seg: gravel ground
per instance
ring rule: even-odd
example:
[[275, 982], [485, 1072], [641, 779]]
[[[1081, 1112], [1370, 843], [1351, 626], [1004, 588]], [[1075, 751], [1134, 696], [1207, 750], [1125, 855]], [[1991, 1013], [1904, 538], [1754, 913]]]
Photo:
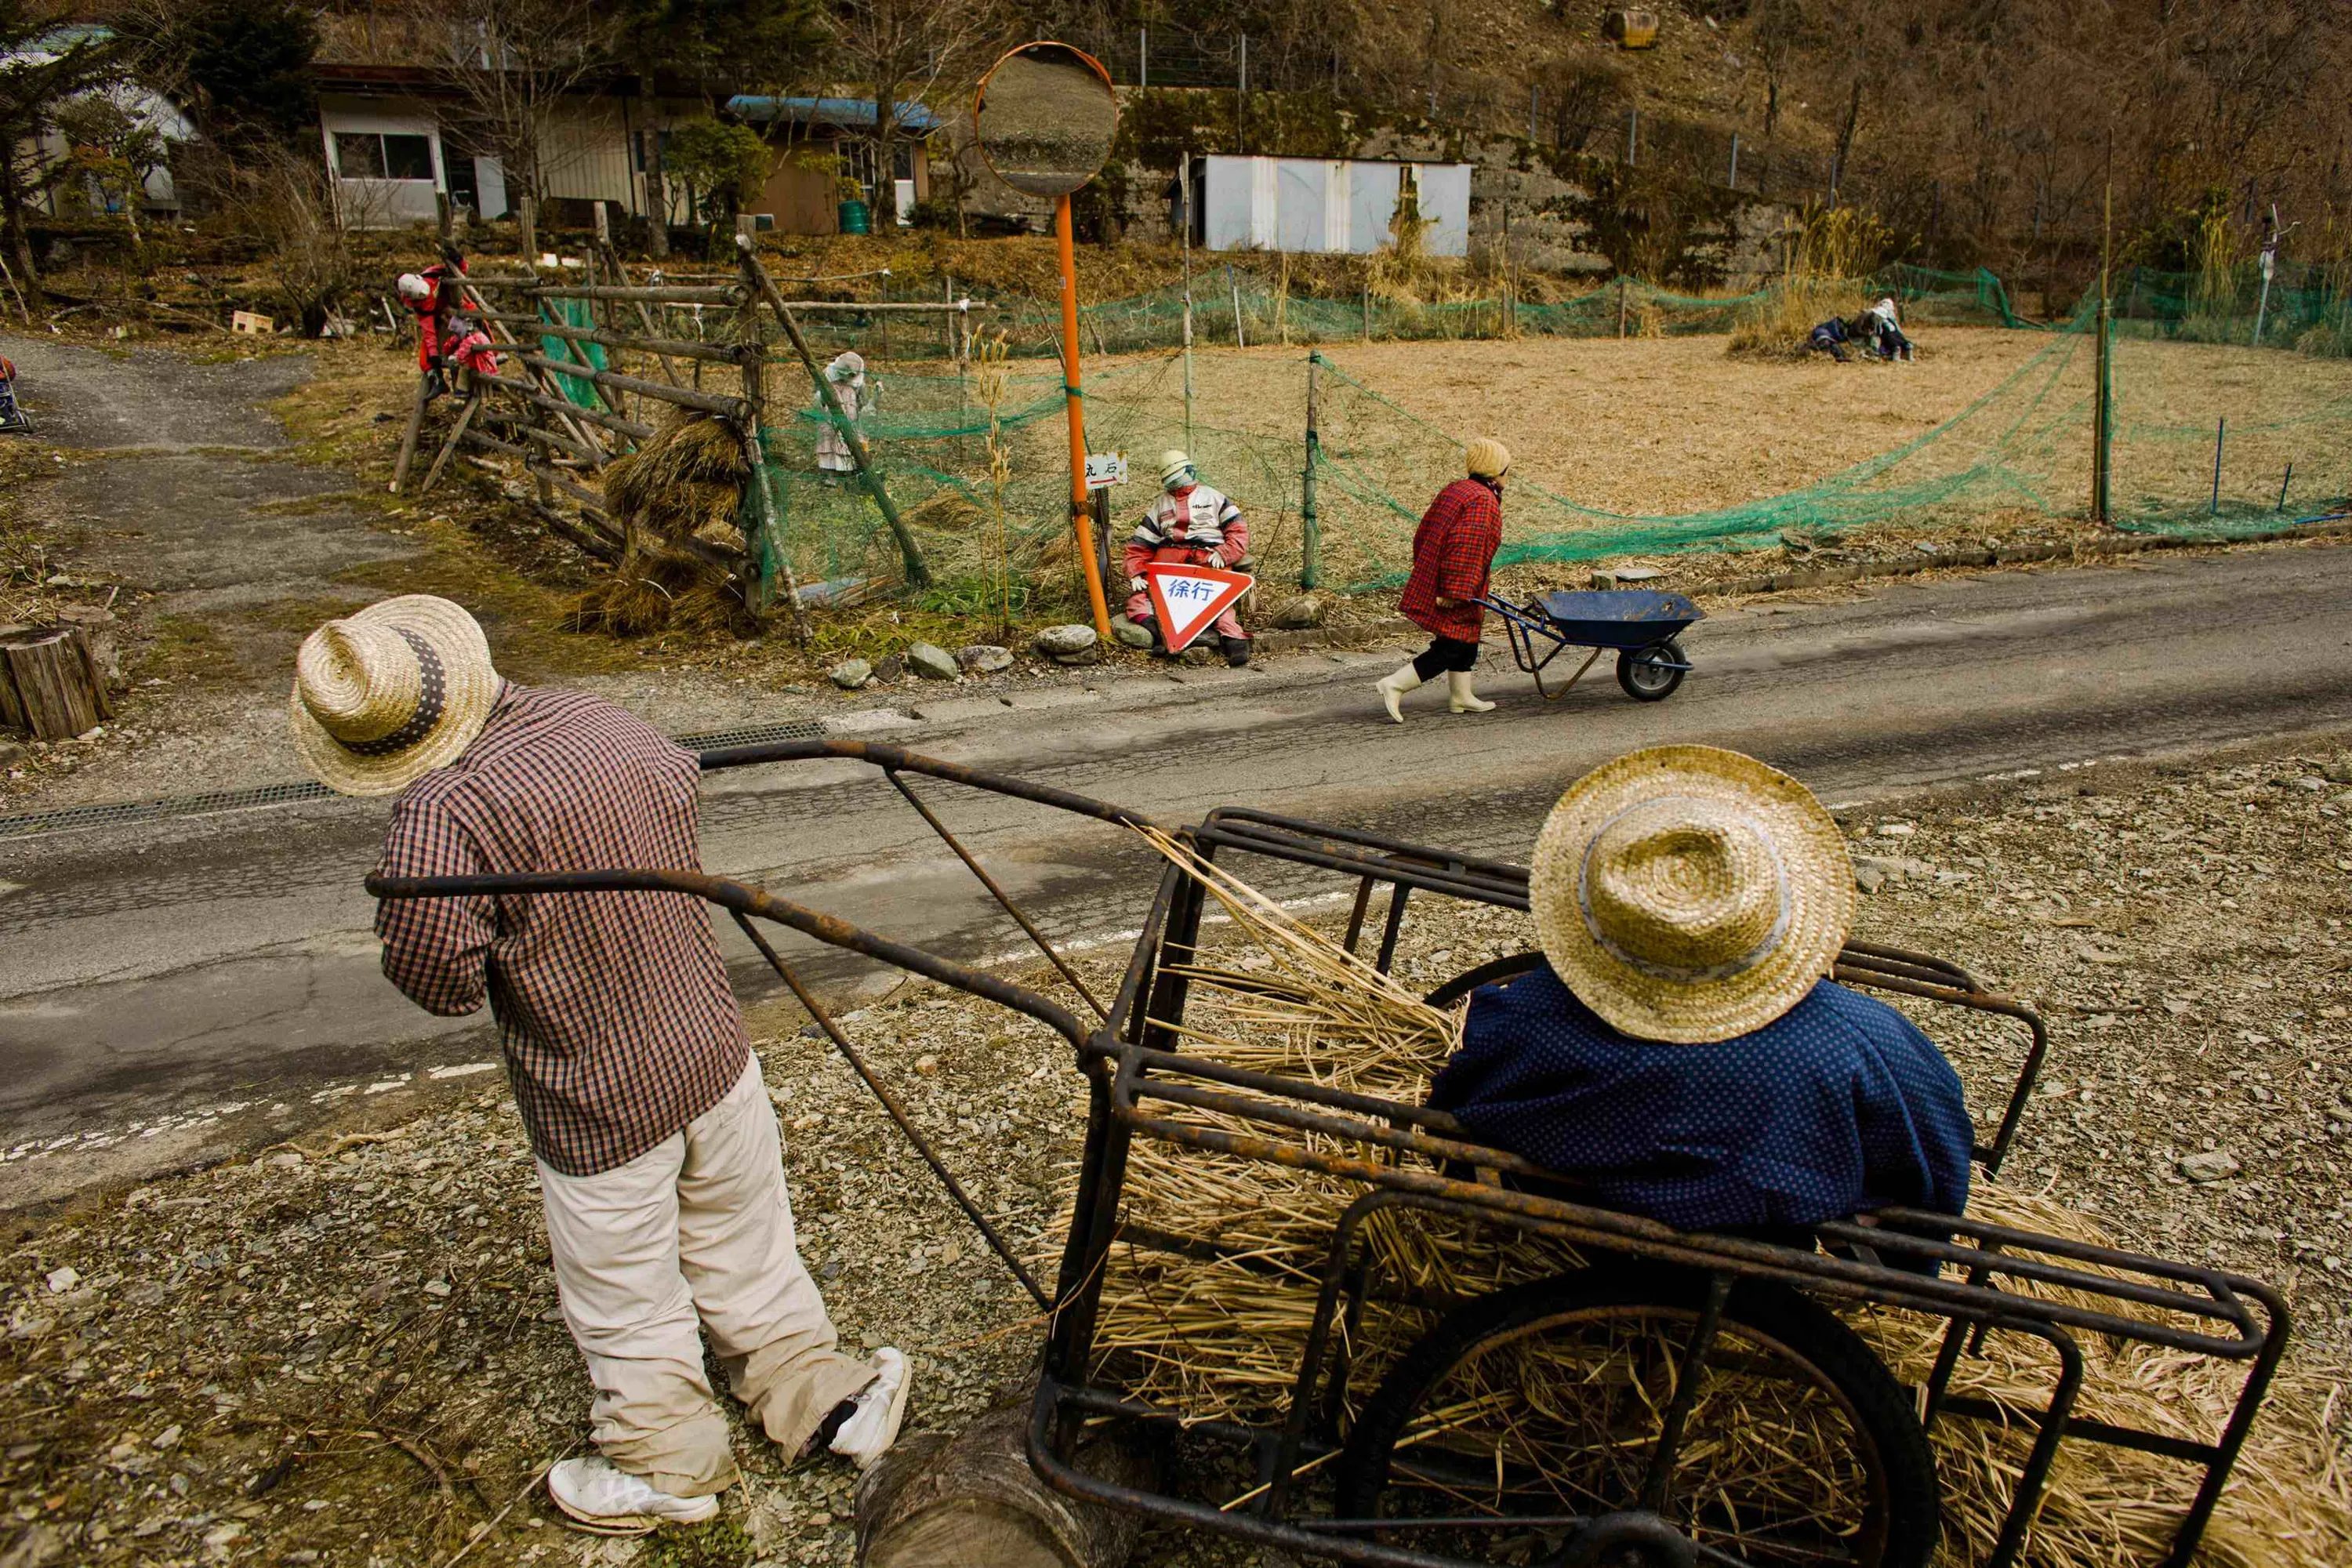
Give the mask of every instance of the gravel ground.
[[[763, 1442], [739, 1443], [750, 1477], [718, 1524], [636, 1545], [566, 1533], [531, 1489], [539, 1467], [583, 1443], [588, 1392], [555, 1310], [530, 1164], [507, 1095], [498, 1090], [383, 1134], [348, 1135], [142, 1187], [19, 1232], [0, 1268], [0, 1405], [9, 1441], [0, 1451], [0, 1563], [429, 1564], [464, 1563], [846, 1563], [852, 1473], [830, 1459], [786, 1474]], [[2351, 1350], [2352, 1068], [2330, 1047], [2352, 1005], [2345, 870], [2352, 868], [2352, 750], [2305, 742], [2194, 764], [2084, 769], [1849, 814], [1865, 898], [1858, 935], [1949, 954], [2048, 1011], [2055, 1044], [2007, 1175], [2064, 1194], [2128, 1244], [2228, 1264], [2280, 1284], [2299, 1313], [2294, 1364], [2326, 1368]], [[792, 1033], [759, 1045], [785, 1129], [803, 1247], [850, 1345], [900, 1344], [919, 1361], [914, 1423], [954, 1426], [1021, 1375], [1038, 1334], [1029, 1300], [964, 1226], [824, 1041]], [[1013, 1016], [913, 983], [854, 1016], [849, 1029], [1018, 1247], [1042, 1250], [1080, 1130], [1080, 1101], [1059, 1040]], [[1407, 922], [1399, 967], [1428, 984], [1528, 942], [1519, 918], [1420, 903]], [[2011, 1048], [1937, 1019], [1982, 1116], [1996, 1113]], [[1138, 1560], [1147, 1568], [1251, 1563], [1248, 1552], [1155, 1534]], [[1104, 949], [1084, 965], [1108, 986], [1118, 954]]]

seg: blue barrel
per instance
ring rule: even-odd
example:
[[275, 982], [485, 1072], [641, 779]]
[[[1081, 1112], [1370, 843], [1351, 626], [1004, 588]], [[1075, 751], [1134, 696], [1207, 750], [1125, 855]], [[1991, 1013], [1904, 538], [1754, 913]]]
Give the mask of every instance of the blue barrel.
[[867, 204], [862, 199], [849, 199], [839, 203], [837, 214], [838, 228], [841, 233], [851, 235], [866, 235], [871, 233], [870, 210]]

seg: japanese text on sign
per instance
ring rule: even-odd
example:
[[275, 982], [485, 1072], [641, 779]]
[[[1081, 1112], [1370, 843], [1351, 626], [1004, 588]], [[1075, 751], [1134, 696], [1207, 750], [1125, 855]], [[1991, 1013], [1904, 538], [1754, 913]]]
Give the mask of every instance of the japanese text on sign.
[[1124, 453], [1088, 454], [1085, 466], [1085, 486], [1089, 490], [1097, 490], [1123, 485], [1129, 482], [1128, 464]]

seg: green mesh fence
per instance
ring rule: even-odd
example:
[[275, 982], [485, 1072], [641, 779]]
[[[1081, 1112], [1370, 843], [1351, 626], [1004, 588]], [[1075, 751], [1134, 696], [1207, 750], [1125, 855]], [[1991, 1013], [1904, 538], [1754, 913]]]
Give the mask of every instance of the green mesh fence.
[[[1714, 295], [1678, 292], [1630, 278], [1611, 279], [1565, 300], [1546, 303], [1462, 290], [1457, 296], [1424, 300], [1368, 290], [1349, 299], [1290, 289], [1249, 264], [1203, 266], [1191, 282], [1191, 338], [1196, 348], [1339, 345], [1349, 342], [1475, 340], [1509, 336], [1594, 337], [1727, 333], [1750, 310], [1770, 301], [1770, 290]], [[2013, 311], [2002, 280], [1989, 271], [1946, 273], [1904, 265], [1856, 284], [1857, 291], [1890, 294], [1906, 302], [1906, 317], [1927, 324], [2034, 326]], [[1130, 354], [1179, 349], [1185, 343], [1186, 289], [1176, 283], [1143, 294], [1084, 306], [1081, 347], [1087, 353]], [[1058, 358], [1061, 327], [1057, 300], [1003, 300], [985, 329], [1004, 331], [1014, 356]], [[898, 328], [901, 357], [948, 356], [950, 339], [936, 328]], [[851, 319], [837, 329], [875, 343], [878, 315], [868, 324]]]
[[[1155, 331], [1152, 297], [1088, 310], [1088, 344], [1114, 356], [1085, 369], [1089, 448], [1127, 451], [1140, 480], [1167, 447], [1190, 450], [1204, 479], [1234, 496], [1250, 517], [1260, 580], [1364, 590], [1395, 584], [1407, 569], [1412, 529], [1434, 492], [1459, 474], [1465, 429], [1451, 428], [1426, 387], [1389, 388], [1352, 365], [1345, 331], [1285, 356], [1216, 347], [1203, 322], [1232, 323], [1237, 272], [1221, 319], [1197, 300], [1190, 419], [1181, 353], [1119, 355], [1123, 344]], [[2221, 295], [2144, 273], [2118, 290], [2107, 370], [2113, 388], [2112, 520], [2117, 528], [2230, 534], [2265, 531], [2342, 509], [2352, 491], [2352, 360], [2290, 351], [2335, 321], [2341, 298], [2315, 282]], [[1794, 490], [1712, 510], [1662, 516], [1598, 508], [1532, 482], [1543, 455], [1525, 450], [1507, 501], [1503, 563], [1580, 562], [1772, 546], [1791, 530], [1814, 534], [1895, 524], [1927, 535], [2088, 511], [2099, 357], [2095, 300], [2021, 346], [2016, 367], [1948, 421]], [[882, 476], [935, 575], [934, 602], [979, 614], [1007, 597], [1014, 613], [1083, 602], [1067, 524], [1066, 426], [1058, 370], [1013, 359], [994, 395], [995, 443], [1008, 468], [1000, 496], [992, 470], [987, 378], [919, 356], [876, 365], [876, 410], [863, 426]], [[819, 474], [814, 451], [824, 420], [797, 362], [772, 366], [768, 457], [786, 558], [803, 585], [892, 582], [898, 576], [898, 548], [862, 486]], [[2021, 326], [1998, 277], [1907, 270], [1881, 279], [1923, 327], [1942, 311], [1985, 324]], [[1520, 306], [1522, 336], [1613, 335], [1621, 303], [1608, 293], [1562, 306]], [[1305, 341], [1344, 321], [1243, 293], [1241, 320], [1247, 342]], [[1711, 300], [1628, 285], [1628, 312], [1648, 307], [1724, 331], [1747, 300]], [[1150, 494], [1142, 482], [1114, 492], [1114, 547]], [[1032, 351], [1059, 327], [1003, 322], [1012, 352]], [[1315, 377], [1318, 435], [1310, 485], [1305, 429], [1308, 376]], [[1840, 374], [1934, 375], [1933, 335], [1918, 365]], [[1114, 609], [1125, 574], [1111, 572]]]
[[[577, 342], [558, 336], [540, 334], [538, 339], [541, 356], [559, 362], [583, 364], [599, 371], [608, 369], [606, 352], [600, 344]], [[595, 327], [590, 300], [557, 298], [540, 301], [541, 319], [551, 324], [581, 328]], [[555, 380], [562, 395], [575, 405], [591, 408], [604, 407], [593, 383], [583, 378], [558, 375]]]

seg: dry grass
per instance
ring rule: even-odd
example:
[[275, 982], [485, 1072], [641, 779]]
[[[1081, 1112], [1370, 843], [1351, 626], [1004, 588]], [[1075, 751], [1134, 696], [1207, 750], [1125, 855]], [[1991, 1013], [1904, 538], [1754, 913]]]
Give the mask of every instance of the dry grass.
[[1832, 316], [1851, 317], [1869, 303], [1869, 279], [1887, 256], [1891, 236], [1885, 226], [1864, 209], [1847, 207], [1814, 212], [1784, 237], [1788, 258], [1782, 278], [1735, 329], [1726, 347], [1729, 355], [1790, 360], [1805, 357], [1805, 336], [1814, 325]]
[[[1122, 1221], [1220, 1248], [1216, 1264], [1125, 1244], [1106, 1266], [1099, 1330], [1103, 1373], [1191, 1415], [1265, 1420], [1284, 1408], [1300, 1363], [1331, 1225], [1360, 1187], [1324, 1174], [1141, 1140], [1131, 1153]], [[1457, 1041], [1460, 1022], [1298, 923], [1271, 900], [1163, 838], [1159, 847], [1200, 879], [1232, 924], [1192, 966], [1183, 1048], [1239, 1067], [1413, 1102]], [[2352, 1556], [2352, 1479], [2336, 1460], [2328, 1426], [2341, 1375], [2310, 1369], [2282, 1376], [2242, 1457], [2200, 1559], [2233, 1568], [2331, 1568]], [[2121, 1568], [2159, 1556], [2190, 1499], [2197, 1471], [2172, 1461], [2076, 1441], [2062, 1450], [2023, 1561], [2049, 1568]], [[2080, 1415], [2197, 1441], [2218, 1435], [2243, 1379], [2243, 1366], [2088, 1336]], [[1388, 1215], [1367, 1235], [1374, 1289], [1407, 1286], [1470, 1296], [1578, 1265], [1567, 1247]], [[2032, 1436], [2031, 1426], [1945, 1419], [1932, 1434], [1946, 1498], [1945, 1563], [1980, 1561], [1999, 1531]], [[1533, 1371], [1515, 1362], [1511, 1374], [1480, 1395], [1475, 1367], [1444, 1426], [1449, 1444], [1528, 1459], [1526, 1444], [1574, 1415], [1527, 1392]], [[1953, 1389], [2022, 1413], [2045, 1405], [2054, 1375], [2047, 1345], [2027, 1335], [1994, 1334], [1961, 1363]], [[1341, 1330], [1351, 1399], [1360, 1399], [1430, 1321], [1424, 1311], [1376, 1308]], [[1847, 1307], [1843, 1313], [1906, 1384], [1924, 1382], [1941, 1341], [1942, 1321], [1884, 1309]], [[1708, 1430], [1767, 1430], [1781, 1448], [1834, 1458], [1839, 1445], [1776, 1384], [1709, 1417]], [[1982, 1181], [1969, 1204], [1973, 1217], [2105, 1245], [2098, 1226], [2051, 1199]], [[1811, 1473], [1824, 1488], [1816, 1506], [1834, 1517], [1836, 1464], [1766, 1466], [1784, 1482]], [[1191, 1123], [1245, 1125], [1218, 1113], [1170, 1107], [1163, 1111]], [[1505, 1419], [1486, 1406], [1500, 1399], [1533, 1409], [1532, 1420]], [[1611, 1463], [1581, 1449], [1568, 1468], [1606, 1474]], [[1290, 1135], [1328, 1152], [1366, 1152], [1323, 1136]], [[1582, 1369], [1552, 1369], [1590, 1385]]]
[[581, 595], [569, 622], [572, 629], [636, 636], [670, 629], [719, 629], [739, 620], [745, 612], [737, 584], [712, 563], [677, 549], [680, 541], [694, 540], [731, 551], [741, 544], [738, 516], [750, 470], [737, 433], [722, 420], [682, 412], [668, 418], [637, 451], [611, 464], [604, 473], [604, 494], [614, 519], [623, 525], [627, 545], [611, 577]]

